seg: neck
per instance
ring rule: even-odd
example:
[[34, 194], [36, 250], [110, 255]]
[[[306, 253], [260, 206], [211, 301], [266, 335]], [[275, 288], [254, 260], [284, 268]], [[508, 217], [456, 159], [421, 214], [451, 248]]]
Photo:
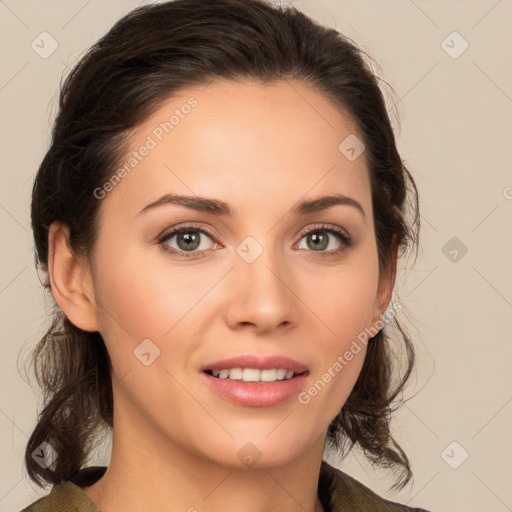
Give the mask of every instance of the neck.
[[115, 418], [111, 459], [104, 476], [94, 485], [84, 488], [85, 492], [102, 512], [110, 512], [156, 510], [182, 510], [190, 512], [240, 512], [264, 512], [273, 509], [283, 512], [323, 512], [317, 493], [319, 476], [325, 440], [321, 437], [306, 450], [291, 460], [246, 466], [237, 459], [230, 463], [221, 463], [184, 449], [147, 425], [138, 425], [133, 420]]

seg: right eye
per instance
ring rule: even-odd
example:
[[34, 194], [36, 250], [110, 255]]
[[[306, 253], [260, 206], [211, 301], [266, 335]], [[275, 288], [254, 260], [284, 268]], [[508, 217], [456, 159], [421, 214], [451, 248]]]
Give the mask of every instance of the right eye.
[[[177, 228], [173, 228], [167, 231], [158, 239], [158, 243], [163, 246], [163, 248], [171, 254], [179, 257], [190, 258], [195, 258], [199, 257], [205, 252], [211, 248], [204, 248], [199, 249], [202, 245], [202, 238], [206, 237], [212, 239], [213, 235], [203, 228], [199, 228], [195, 226], [184, 226]], [[176, 238], [175, 247], [171, 246], [166, 242]], [[216, 242], [213, 245], [218, 246]]]

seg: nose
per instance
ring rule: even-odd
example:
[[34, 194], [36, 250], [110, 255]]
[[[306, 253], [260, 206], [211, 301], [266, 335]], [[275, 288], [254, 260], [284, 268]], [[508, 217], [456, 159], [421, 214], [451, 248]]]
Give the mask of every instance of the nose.
[[229, 281], [226, 285], [227, 303], [225, 311], [226, 322], [231, 329], [238, 330], [250, 326], [258, 334], [267, 333], [277, 328], [283, 329], [297, 324], [298, 310], [299, 301], [293, 292], [293, 284], [290, 272], [283, 269], [285, 265], [277, 263], [276, 257], [265, 251], [251, 264], [236, 256], [234, 267], [229, 274]]

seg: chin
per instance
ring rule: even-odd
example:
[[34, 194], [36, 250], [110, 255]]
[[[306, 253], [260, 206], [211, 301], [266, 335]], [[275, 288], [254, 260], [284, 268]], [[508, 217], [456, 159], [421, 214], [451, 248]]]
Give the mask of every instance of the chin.
[[221, 465], [235, 469], [239, 469], [245, 467], [248, 469], [262, 469], [283, 466], [291, 463], [307, 450], [311, 443], [307, 443], [303, 438], [299, 439], [292, 436], [287, 432], [285, 436], [277, 432], [280, 427], [276, 423], [274, 432], [269, 435], [268, 431], [260, 435], [262, 436], [244, 434], [229, 441], [222, 445], [213, 442], [217, 448], [216, 453], [211, 454], [211, 460]]

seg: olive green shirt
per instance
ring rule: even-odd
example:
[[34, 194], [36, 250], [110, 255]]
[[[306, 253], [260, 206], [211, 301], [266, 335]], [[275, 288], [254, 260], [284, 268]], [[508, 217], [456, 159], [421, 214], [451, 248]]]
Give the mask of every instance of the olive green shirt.
[[[318, 487], [318, 495], [325, 512], [428, 512], [423, 509], [413, 508], [383, 499], [359, 482], [326, 462], [322, 461]], [[20, 512], [101, 512], [80, 487], [88, 487], [101, 478], [106, 470], [106, 466], [93, 466], [82, 469], [70, 480], [54, 486], [49, 494], [38, 499]]]

